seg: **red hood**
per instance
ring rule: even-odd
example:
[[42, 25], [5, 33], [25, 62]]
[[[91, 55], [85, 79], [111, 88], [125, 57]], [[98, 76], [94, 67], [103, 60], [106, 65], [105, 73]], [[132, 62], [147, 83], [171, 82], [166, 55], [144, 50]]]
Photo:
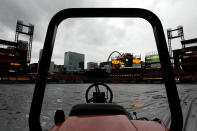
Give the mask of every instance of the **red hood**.
[[61, 126], [59, 125], [54, 126], [50, 131], [169, 131], [165, 127], [160, 124], [156, 122], [150, 121], [131, 120], [130, 120], [124, 115], [90, 115], [86, 116], [74, 116], [68, 117], [68, 118]]

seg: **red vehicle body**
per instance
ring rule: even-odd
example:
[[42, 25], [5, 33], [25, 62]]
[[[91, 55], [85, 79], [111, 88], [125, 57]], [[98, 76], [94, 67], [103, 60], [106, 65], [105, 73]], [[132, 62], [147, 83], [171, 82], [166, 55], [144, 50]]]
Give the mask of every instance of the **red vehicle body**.
[[68, 118], [65, 122], [54, 125], [50, 130], [51, 131], [168, 131], [168, 129], [164, 127], [164, 126], [157, 122], [150, 121], [134, 120], [130, 120], [124, 115], [89, 115], [85, 116], [72, 116]]

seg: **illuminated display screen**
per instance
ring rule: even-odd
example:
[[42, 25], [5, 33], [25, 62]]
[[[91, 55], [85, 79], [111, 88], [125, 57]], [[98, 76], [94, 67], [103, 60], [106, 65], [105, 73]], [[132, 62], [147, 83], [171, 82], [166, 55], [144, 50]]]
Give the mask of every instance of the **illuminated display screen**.
[[133, 60], [133, 64], [140, 64], [141, 63], [141, 59], [134, 58]]
[[122, 69], [129, 68], [127, 69], [134, 68], [141, 68], [141, 58], [137, 57], [133, 57], [133, 55], [129, 53], [125, 53], [115, 59], [112, 59], [112, 69]]
[[117, 60], [113, 59], [112, 62], [112, 64], [122, 64], [122, 61], [121, 60]]
[[148, 63], [159, 63], [160, 61], [159, 56], [157, 55], [153, 55], [151, 56], [146, 56], [145, 58], [145, 62]]
[[10, 63], [10, 65], [16, 66], [20, 66], [22, 64], [16, 63]]
[[118, 69], [121, 68], [119, 69], [128, 68], [132, 68], [133, 61], [130, 59], [125, 58], [125, 59], [118, 60], [114, 59], [112, 61], [112, 68], [114, 69]]

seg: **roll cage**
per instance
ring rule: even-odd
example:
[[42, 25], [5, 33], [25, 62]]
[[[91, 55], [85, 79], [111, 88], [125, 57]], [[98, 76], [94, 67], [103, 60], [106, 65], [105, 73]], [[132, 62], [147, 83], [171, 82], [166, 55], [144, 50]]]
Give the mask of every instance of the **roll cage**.
[[43, 50], [41, 60], [39, 64], [39, 68], [36, 82], [32, 101], [31, 106], [29, 118], [29, 127], [30, 131], [41, 131], [42, 129], [40, 122], [40, 116], [43, 100], [46, 85], [46, 81], [47, 77], [52, 54], [58, 26], [63, 20], [70, 18], [79, 18], [86, 17], [84, 18], [108, 17], [112, 17], [119, 18], [117, 17], [126, 18], [134, 17], [138, 18], [142, 18], [148, 21], [152, 26], [159, 55], [163, 77], [167, 94], [169, 105], [171, 116], [171, 120], [170, 131], [181, 131], [183, 126], [183, 117], [178, 94], [174, 77], [173, 68], [172, 68], [168, 51], [165, 37], [162, 25], [158, 17], [152, 12], [145, 9], [135, 8], [73, 8], [71, 9], [65, 9], [61, 11], [54, 15], [50, 22], [48, 27]]

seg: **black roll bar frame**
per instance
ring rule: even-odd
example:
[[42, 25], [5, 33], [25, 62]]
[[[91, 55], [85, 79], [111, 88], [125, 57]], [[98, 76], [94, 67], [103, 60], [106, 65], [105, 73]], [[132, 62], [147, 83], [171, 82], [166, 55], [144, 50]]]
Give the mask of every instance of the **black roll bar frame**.
[[29, 127], [30, 131], [42, 131], [42, 128], [40, 124], [40, 116], [43, 100], [46, 84], [47, 77], [52, 54], [58, 26], [64, 19], [71, 18], [78, 18], [85, 17], [87, 18], [92, 17], [96, 18], [97, 17], [113, 17], [117, 18], [119, 17], [123, 17], [127, 18], [132, 17], [142, 18], [148, 21], [152, 26], [160, 59], [163, 76], [164, 81], [168, 99], [171, 116], [171, 120], [170, 131], [181, 131], [183, 126], [183, 117], [178, 94], [174, 77], [173, 68], [172, 68], [168, 51], [165, 37], [162, 25], [158, 17], [152, 12], [145, 9], [135, 8], [73, 8], [71, 9], [65, 9], [61, 11], [54, 15], [49, 24], [48, 27], [46, 36], [43, 50], [41, 60], [39, 64], [39, 68], [36, 82], [30, 110], [29, 117]]

